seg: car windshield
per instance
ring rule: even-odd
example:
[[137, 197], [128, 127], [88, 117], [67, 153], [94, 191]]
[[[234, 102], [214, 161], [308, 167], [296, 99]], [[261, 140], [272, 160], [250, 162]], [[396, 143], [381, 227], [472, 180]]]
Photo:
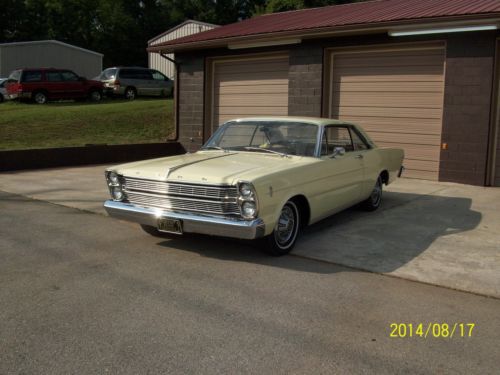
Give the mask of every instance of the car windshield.
[[232, 121], [225, 124], [220, 127], [209, 140], [202, 149], [207, 150], [213, 149], [220, 150], [243, 151], [269, 153], [277, 153], [289, 155], [306, 156], [313, 157], [315, 153], [319, 126], [313, 124], [285, 121], [242, 121], [236, 122]]

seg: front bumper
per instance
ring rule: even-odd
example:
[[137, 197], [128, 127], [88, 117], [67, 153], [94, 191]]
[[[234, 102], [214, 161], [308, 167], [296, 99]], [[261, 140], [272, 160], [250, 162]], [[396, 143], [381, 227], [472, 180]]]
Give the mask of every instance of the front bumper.
[[262, 219], [246, 220], [233, 219], [218, 217], [198, 215], [191, 213], [183, 213], [167, 211], [133, 205], [129, 203], [107, 200], [104, 204], [104, 208], [110, 216], [118, 219], [156, 227], [158, 219], [163, 218], [177, 219], [182, 221], [183, 232], [190, 233], [195, 233], [243, 239], [256, 239], [264, 236], [265, 226]]

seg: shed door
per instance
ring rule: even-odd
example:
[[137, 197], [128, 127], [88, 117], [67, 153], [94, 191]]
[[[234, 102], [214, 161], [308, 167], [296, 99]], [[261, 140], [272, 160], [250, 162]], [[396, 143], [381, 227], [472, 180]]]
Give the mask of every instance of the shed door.
[[289, 63], [287, 54], [277, 57], [243, 58], [214, 61], [213, 70], [213, 98], [211, 131], [213, 132], [219, 125], [230, 119], [249, 116], [272, 115], [288, 115], [288, 77]]
[[445, 52], [442, 46], [414, 49], [374, 50], [354, 52], [331, 53], [330, 99], [329, 116], [360, 124], [380, 147], [399, 147], [404, 149], [406, 170], [403, 176], [433, 180], [438, 180], [442, 123], [444, 80], [444, 70]]

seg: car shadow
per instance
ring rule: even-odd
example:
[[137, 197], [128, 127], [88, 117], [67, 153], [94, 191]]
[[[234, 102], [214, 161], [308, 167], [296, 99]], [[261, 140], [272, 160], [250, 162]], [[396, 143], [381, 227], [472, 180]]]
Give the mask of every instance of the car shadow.
[[[200, 235], [190, 235], [159, 242], [160, 246], [198, 253], [202, 256], [225, 260], [256, 263], [308, 272], [329, 273], [348, 270], [334, 265], [382, 273], [391, 272], [405, 265], [425, 251], [439, 238], [453, 234], [473, 230], [481, 222], [482, 214], [471, 209], [472, 200], [468, 198], [450, 197], [432, 195], [385, 192], [383, 206], [376, 212], [365, 212], [356, 207], [344, 211], [319, 222], [305, 229], [292, 254], [297, 256], [287, 256], [279, 258], [270, 257], [262, 251], [262, 244], [257, 241], [243, 241]], [[328, 262], [304, 262], [302, 257]], [[460, 248], [455, 255], [460, 257]]]

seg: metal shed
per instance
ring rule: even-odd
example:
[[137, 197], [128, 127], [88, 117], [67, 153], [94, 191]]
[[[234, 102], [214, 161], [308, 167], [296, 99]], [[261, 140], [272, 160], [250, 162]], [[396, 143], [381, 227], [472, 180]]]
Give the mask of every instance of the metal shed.
[[55, 40], [44, 40], [40, 41], [35, 41], [8, 43], [0, 44], [0, 77], [8, 76], [10, 72], [18, 68], [50, 67], [70, 69], [79, 75], [89, 78], [97, 76], [102, 70], [102, 64], [103, 54], [85, 49]]
[[[154, 46], [156, 44], [161, 43], [186, 36], [198, 33], [216, 28], [218, 25], [211, 24], [193, 20], [186, 20], [186, 21], [176, 26], [153, 38], [148, 41], [148, 47]], [[149, 68], [158, 70], [167, 76], [171, 79], [174, 79], [175, 72], [175, 68], [173, 63], [163, 58], [158, 53], [148, 53]], [[173, 59], [174, 55], [172, 54], [166, 55]]]

